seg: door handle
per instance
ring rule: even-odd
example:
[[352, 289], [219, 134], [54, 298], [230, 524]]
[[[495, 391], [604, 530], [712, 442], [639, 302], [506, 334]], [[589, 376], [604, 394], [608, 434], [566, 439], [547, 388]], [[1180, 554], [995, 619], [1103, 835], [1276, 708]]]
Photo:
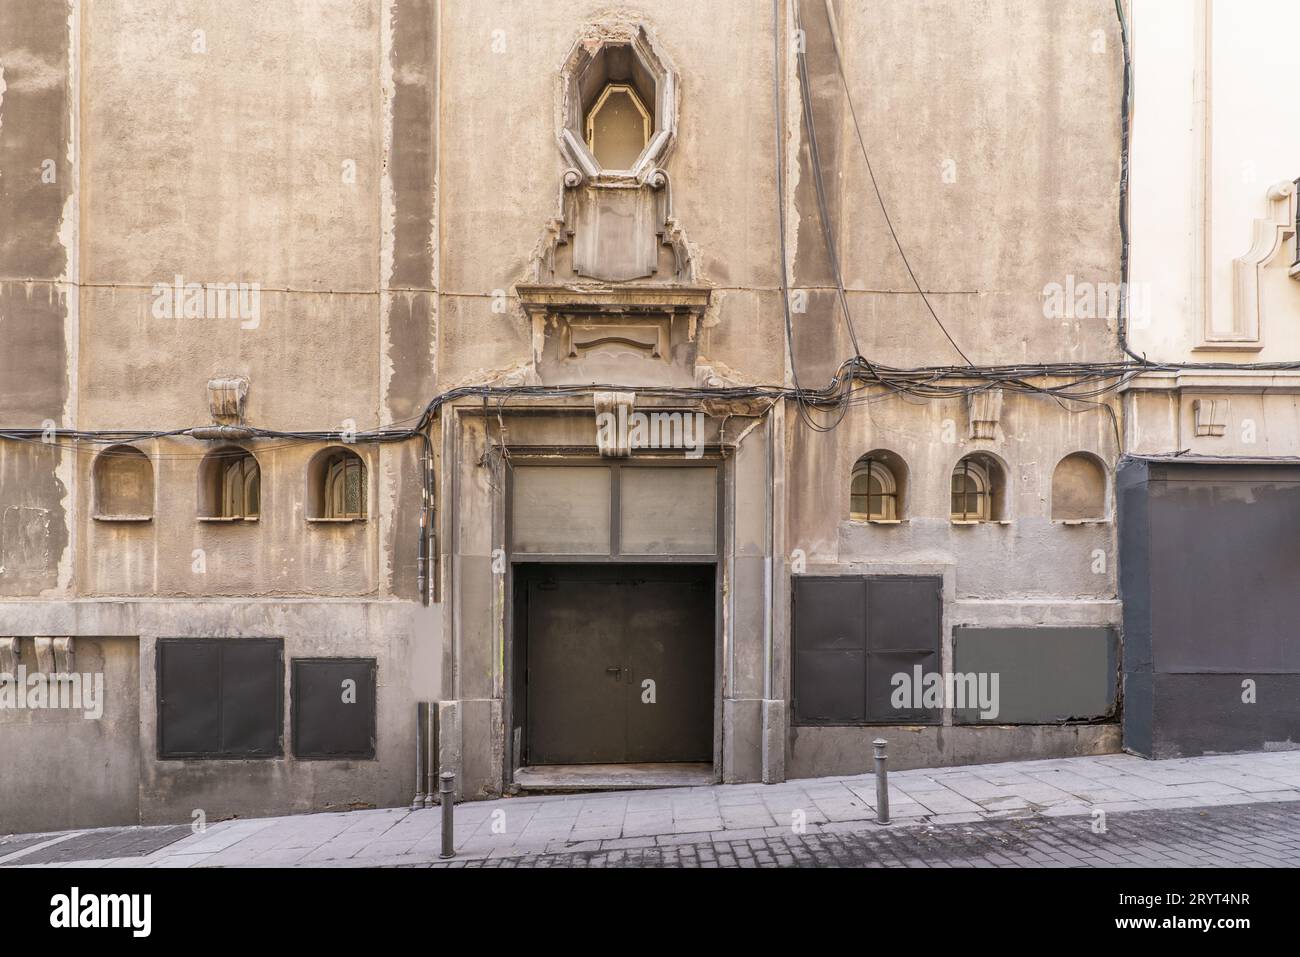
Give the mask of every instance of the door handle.
[[611, 666], [604, 669], [607, 674], [621, 675], [623, 668], [616, 666]]

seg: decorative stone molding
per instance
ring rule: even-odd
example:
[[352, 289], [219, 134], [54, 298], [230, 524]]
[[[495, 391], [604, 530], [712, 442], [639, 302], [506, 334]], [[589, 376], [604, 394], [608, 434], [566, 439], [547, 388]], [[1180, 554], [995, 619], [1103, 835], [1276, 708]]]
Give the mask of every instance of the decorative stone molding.
[[36, 637], [34, 641], [35, 645], [35, 653], [38, 671], [47, 675], [57, 673], [54, 649], [54, 639], [50, 637]]
[[661, 314], [683, 315], [696, 319], [702, 316], [710, 301], [710, 288], [701, 286], [669, 286], [650, 284], [587, 286], [579, 287], [548, 284], [519, 284], [515, 290], [525, 311], [532, 318], [573, 314], [601, 317], [606, 320]]
[[711, 295], [706, 287], [641, 284], [586, 286], [531, 284], [515, 287], [521, 304], [532, 325], [533, 361], [540, 384], [617, 383], [629, 385], [694, 385], [700, 326]]
[[[563, 173], [558, 208], [546, 225], [531, 260], [531, 281], [540, 283], [637, 282], [653, 278], [667, 283], [697, 283], [695, 257], [673, 210], [671, 181], [663, 165], [676, 140], [679, 83], [677, 73], [643, 24], [615, 19], [589, 24], [579, 35], [561, 70], [556, 122], [558, 145], [569, 166]], [[590, 120], [613, 90], [626, 91], [644, 118], [646, 144], [629, 169], [605, 169], [594, 152]]]
[[67, 636], [53, 638], [53, 649], [56, 673], [64, 675], [72, 674], [76, 671], [75, 662], [75, 651], [74, 638]]
[[[594, 393], [594, 404], [597, 421], [597, 445], [601, 457], [621, 458], [630, 456], [629, 430], [625, 427], [630, 413], [634, 410], [636, 396], [634, 392], [603, 391]], [[605, 419], [606, 427], [602, 427], [602, 418], [606, 416], [612, 416], [616, 427], [612, 428], [607, 427], [609, 420]]]
[[576, 323], [570, 319], [563, 323], [563, 353], [566, 358], [577, 358], [592, 350], [603, 349], [620, 349], [658, 359], [664, 358], [668, 350], [669, 327], [667, 316], [641, 323]]
[[1194, 434], [1198, 437], [1222, 437], [1226, 432], [1227, 418], [1230, 404], [1228, 399], [1193, 399], [1192, 408], [1194, 420]]
[[[601, 184], [644, 182], [647, 176], [663, 162], [675, 143], [678, 105], [678, 73], [644, 25], [624, 20], [602, 20], [583, 27], [561, 69], [557, 139], [568, 162], [588, 180]], [[654, 111], [648, 144], [629, 170], [604, 170], [588, 146], [586, 131], [587, 114], [611, 82], [634, 85], [641, 100]]]
[[211, 379], [208, 383], [209, 407], [215, 425], [244, 425], [244, 416], [245, 404], [248, 391], [248, 380], [241, 376], [224, 376]]
[[973, 439], [995, 439], [1002, 408], [1003, 393], [1001, 389], [991, 389], [970, 394], [967, 398], [969, 421], [969, 437]]
[[1277, 257], [1286, 240], [1296, 235], [1296, 184], [1290, 181], [1282, 181], [1271, 186], [1267, 194], [1269, 206], [1268, 215], [1254, 221], [1252, 246], [1244, 255], [1233, 260], [1233, 326], [1231, 332], [1211, 334], [1207, 328], [1206, 340], [1218, 344], [1259, 344], [1262, 334], [1260, 291], [1261, 272]]
[[16, 675], [20, 656], [20, 638], [9, 636], [0, 638], [0, 675], [6, 675], [11, 676]]
[[529, 278], [535, 283], [628, 282], [655, 279], [691, 285], [698, 282], [696, 260], [682, 225], [673, 212], [671, 182], [664, 170], [655, 170], [645, 183], [620, 186], [599, 185], [581, 177], [572, 169], [565, 174], [556, 215], [547, 221], [530, 259]]
[[207, 385], [209, 410], [213, 421], [213, 426], [196, 427], [190, 432], [196, 438], [214, 440], [239, 440], [248, 438], [253, 434], [244, 424], [245, 404], [249, 386], [248, 380], [241, 376], [221, 376], [210, 379]]

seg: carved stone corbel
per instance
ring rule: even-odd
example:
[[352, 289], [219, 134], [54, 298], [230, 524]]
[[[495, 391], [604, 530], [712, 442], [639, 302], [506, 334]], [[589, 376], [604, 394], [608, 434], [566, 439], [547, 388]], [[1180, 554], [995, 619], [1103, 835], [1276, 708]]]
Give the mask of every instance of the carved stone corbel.
[[209, 380], [207, 384], [208, 403], [213, 422], [212, 426], [196, 427], [190, 431], [193, 436], [200, 439], [233, 440], [246, 439], [253, 434], [244, 424], [245, 404], [249, 386], [248, 380], [241, 376], [220, 376]]
[[1003, 393], [1001, 389], [990, 389], [969, 394], [967, 398], [969, 421], [969, 437], [975, 439], [994, 439], [1001, 415]]
[[628, 457], [631, 451], [627, 423], [635, 405], [636, 394], [632, 392], [621, 392], [607, 391], [594, 393], [594, 401], [597, 429], [597, 446], [601, 457], [618, 458]]
[[53, 638], [53, 650], [56, 673], [63, 675], [69, 675], [75, 673], [75, 652], [74, 639], [69, 636], [62, 636]]
[[0, 678], [16, 675], [20, 657], [20, 638], [8, 636], [0, 638]]
[[53, 643], [54, 639], [50, 637], [38, 637], [34, 638], [35, 646], [35, 653], [38, 671], [47, 675], [55, 673], [56, 669]]

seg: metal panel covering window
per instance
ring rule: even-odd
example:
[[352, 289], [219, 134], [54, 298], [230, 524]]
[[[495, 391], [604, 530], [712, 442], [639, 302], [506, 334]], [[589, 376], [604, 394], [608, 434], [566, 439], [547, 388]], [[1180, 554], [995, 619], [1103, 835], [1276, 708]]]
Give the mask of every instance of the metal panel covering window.
[[711, 555], [716, 551], [717, 527], [717, 470], [712, 468], [649, 468], [623, 467], [620, 471], [620, 550], [623, 554], [668, 555], [674, 554]]
[[298, 759], [374, 759], [376, 752], [376, 660], [364, 658], [330, 658], [326, 659], [293, 659], [291, 681], [293, 752]]
[[[915, 669], [926, 675], [938, 671], [940, 659], [942, 582], [940, 578], [909, 576], [834, 576], [793, 578], [794, 724], [808, 726], [938, 723], [940, 710], [921, 707]], [[906, 676], [906, 683], [895, 679], [899, 674]]]
[[222, 759], [279, 757], [283, 755], [283, 646], [279, 638], [222, 639], [210, 638], [169, 638], [157, 642], [158, 745], [159, 759], [199, 758]]
[[610, 547], [612, 479], [611, 469], [602, 467], [580, 468], [525, 466], [513, 470], [514, 492], [514, 548], [521, 553], [590, 554], [609, 552]]
[[720, 546], [719, 516], [723, 511], [721, 469], [712, 461], [645, 460], [597, 465], [573, 460], [563, 465], [534, 465], [518, 460], [511, 469], [508, 540], [514, 559], [525, 561], [702, 562], [715, 560]]

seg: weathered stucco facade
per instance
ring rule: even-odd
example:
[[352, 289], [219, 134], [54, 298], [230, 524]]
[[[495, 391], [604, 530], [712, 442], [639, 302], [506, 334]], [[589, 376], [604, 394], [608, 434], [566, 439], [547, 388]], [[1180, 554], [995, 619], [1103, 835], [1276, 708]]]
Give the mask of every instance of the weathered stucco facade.
[[[1112, 477], [1121, 453], [1118, 400], [1035, 393], [1081, 372], [1034, 369], [1120, 361], [1115, 315], [1045, 309], [1046, 288], [1119, 283], [1122, 38], [1109, 0], [835, 4], [835, 40], [822, 2], [640, 3], [372, 0], [301, 3], [10, 0], [0, 15], [0, 633], [36, 671], [36, 638], [72, 636], [79, 672], [103, 664], [104, 717], [0, 710], [0, 746], [19, 761], [0, 785], [0, 830], [408, 803], [417, 792], [417, 702], [437, 702], [436, 760], [468, 799], [525, 786], [537, 747], [541, 640], [521, 583], [553, 566], [712, 568], [712, 751], [696, 780], [764, 781], [866, 769], [873, 737], [888, 737], [896, 767], [1118, 750], [1120, 612]], [[812, 708], [815, 625], [800, 625], [802, 581], [931, 581], [938, 597], [926, 671], [1002, 674], [1003, 721], [944, 706], [897, 721]], [[187, 704], [163, 691], [162, 641], [200, 638], [280, 640], [278, 751], [215, 749], [172, 748], [159, 716]], [[540, 501], [522, 491], [544, 468], [680, 467], [682, 447], [619, 454], [598, 437], [600, 409], [704, 415], [697, 465], [716, 475], [715, 544], [683, 546], [671, 496], [617, 477], [605, 546], [578, 545], [594, 501], [577, 487]], [[331, 657], [375, 662], [374, 754], [334, 759], [297, 753], [295, 662]], [[948, 396], [858, 379], [851, 403], [800, 405], [789, 389], [822, 390], [855, 352], [879, 368], [1025, 366], [1005, 387], [950, 371]], [[583, 131], [600, 79], [645, 108], [647, 132], [639, 169], [606, 170]], [[144, 514], [104, 512], [97, 472], [122, 445], [148, 456]], [[362, 513], [319, 514], [321, 461], [361, 459]], [[261, 490], [237, 512], [206, 455], [230, 445], [253, 453]], [[953, 514], [953, 481], [970, 453], [980, 470], [977, 515]], [[219, 316], [189, 284], [246, 284], [245, 310]], [[554, 514], [560, 538], [532, 545], [524, 526], [537, 511]], [[887, 663], [896, 650], [882, 632], [852, 654]], [[851, 501], [856, 465], [869, 457], [865, 515]], [[620, 615], [593, 599], [587, 619], [617, 632]], [[862, 678], [861, 700], [878, 701], [889, 669]], [[50, 736], [50, 714], [77, 727], [66, 748]], [[1085, 487], [1058, 466], [1082, 453]], [[1089, 512], [1064, 507], [1073, 495], [1101, 495]], [[46, 801], [55, 783], [85, 800]]]

